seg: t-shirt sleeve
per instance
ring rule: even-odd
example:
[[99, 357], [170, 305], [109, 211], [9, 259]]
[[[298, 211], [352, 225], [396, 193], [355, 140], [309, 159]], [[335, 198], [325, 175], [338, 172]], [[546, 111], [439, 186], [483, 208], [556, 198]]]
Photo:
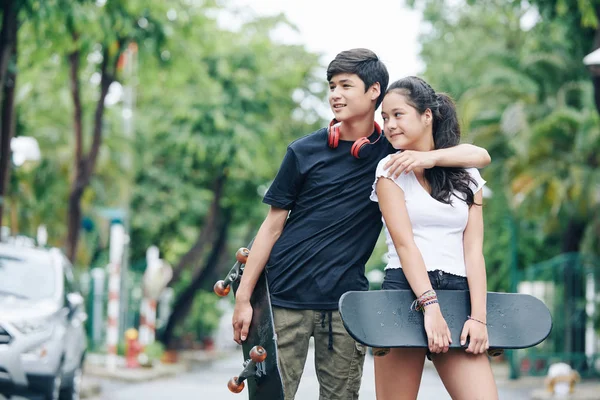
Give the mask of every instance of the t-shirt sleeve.
[[[391, 156], [389, 155], [382, 159], [378, 164], [376, 169], [375, 178], [372, 187], [372, 191], [370, 196], [370, 200], [374, 202], [378, 202], [378, 198], [376, 190], [376, 186], [378, 181], [381, 177], [389, 178], [389, 171], [386, 169], [384, 169], [384, 165], [390, 160]], [[404, 187], [403, 183], [404, 179], [404, 174], [402, 174], [397, 178], [392, 180], [404, 191]]]
[[300, 191], [303, 178], [298, 165], [298, 161], [296, 155], [292, 149], [288, 147], [288, 149], [285, 155], [278, 172], [274, 180], [267, 191], [263, 199], [263, 203], [283, 209], [290, 210], [294, 207], [296, 200]]
[[475, 194], [481, 190], [486, 183], [486, 182], [482, 177], [478, 169], [474, 168], [469, 168], [465, 170], [471, 175], [471, 176], [475, 182], [475, 184], [472, 182], [469, 183], [469, 186], [473, 192]]

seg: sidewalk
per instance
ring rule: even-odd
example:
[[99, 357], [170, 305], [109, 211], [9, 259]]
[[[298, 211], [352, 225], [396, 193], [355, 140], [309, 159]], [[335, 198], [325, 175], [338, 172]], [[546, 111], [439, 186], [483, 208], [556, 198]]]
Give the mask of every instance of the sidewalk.
[[[530, 400], [536, 400], [557, 399], [553, 395], [546, 390], [545, 383], [545, 377], [523, 376], [518, 379], [514, 380], [509, 379], [510, 372], [508, 363], [504, 362], [499, 363], [493, 362], [492, 366], [495, 378], [498, 385], [504, 388], [530, 390]], [[573, 394], [567, 397], [561, 397], [561, 399], [578, 400], [596, 400], [600, 399], [600, 380], [585, 380], [579, 383], [575, 386], [575, 390]]]
[[[100, 381], [101, 379], [131, 383], [137, 383], [150, 381], [169, 377], [189, 371], [193, 363], [181, 356], [180, 362], [173, 364], [164, 364], [159, 362], [151, 367], [127, 368], [123, 358], [119, 358], [115, 369], [110, 369], [106, 367], [105, 355], [99, 354], [88, 354], [84, 367], [84, 376], [82, 382], [81, 398], [86, 399], [93, 398], [101, 393], [101, 386]], [[210, 354], [213, 352], [194, 352], [198, 363], [203, 362], [209, 362], [218, 354]]]
[[[194, 367], [209, 365], [213, 362], [227, 357], [233, 350], [220, 352], [216, 351], [183, 351], [179, 353], [179, 362], [175, 364], [159, 364], [151, 368], [140, 368], [132, 369], [124, 367], [124, 362], [114, 370], [110, 371], [104, 366], [104, 356], [95, 354], [89, 355], [86, 364], [81, 397], [87, 399], [97, 397], [100, 392], [100, 380], [111, 380], [130, 383], [138, 383], [155, 380], [172, 376], [189, 371]], [[551, 394], [547, 392], [544, 383], [545, 377], [537, 377], [525, 376], [515, 380], [509, 379], [509, 367], [507, 362], [493, 362], [492, 366], [498, 386], [502, 388], [519, 390], [525, 393], [530, 393], [530, 400], [537, 400], [556, 399]], [[562, 399], [579, 400], [600, 400], [600, 380], [586, 380], [576, 385], [574, 394]], [[434, 368], [432, 363], [426, 361], [425, 368]]]

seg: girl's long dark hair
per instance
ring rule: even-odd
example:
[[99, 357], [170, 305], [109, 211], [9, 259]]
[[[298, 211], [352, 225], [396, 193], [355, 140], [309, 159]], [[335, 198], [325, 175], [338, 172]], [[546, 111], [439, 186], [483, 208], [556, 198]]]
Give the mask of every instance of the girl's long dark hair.
[[[441, 149], [455, 146], [460, 143], [460, 128], [454, 102], [447, 94], [435, 92], [429, 84], [420, 78], [412, 76], [397, 80], [389, 86], [386, 93], [394, 92], [405, 96], [407, 103], [414, 107], [422, 115], [427, 109], [431, 110], [433, 117], [433, 136], [435, 149]], [[434, 167], [425, 171], [424, 175], [431, 188], [431, 196], [442, 203], [450, 204], [455, 191], [465, 195], [460, 199], [466, 202], [469, 207], [474, 204], [474, 193], [468, 184], [472, 183], [476, 186], [476, 182], [464, 168], [442, 167]]]

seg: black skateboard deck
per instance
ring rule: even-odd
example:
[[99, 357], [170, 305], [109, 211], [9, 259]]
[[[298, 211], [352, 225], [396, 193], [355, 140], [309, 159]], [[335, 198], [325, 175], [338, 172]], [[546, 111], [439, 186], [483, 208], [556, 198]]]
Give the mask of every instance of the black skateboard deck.
[[[228, 388], [236, 394], [244, 389], [246, 382], [248, 387], [247, 391], [250, 400], [262, 400], [266, 399], [279, 400], [284, 400], [283, 385], [279, 368], [278, 360], [276, 336], [268, 286], [264, 270], [255, 287], [250, 300], [253, 310], [253, 315], [247, 338], [242, 344], [243, 361], [241, 373], [229, 381]], [[231, 287], [236, 294], [242, 276], [249, 250], [242, 247], [236, 254], [236, 262], [227, 275], [226, 279], [215, 284], [215, 293], [221, 296], [227, 295]]]
[[[411, 290], [381, 290], [365, 292], [350, 291], [341, 296], [339, 303], [340, 315], [349, 334], [357, 341], [365, 345], [376, 348], [417, 347], [427, 347], [427, 337], [424, 329], [422, 312], [410, 309], [415, 297]], [[517, 349], [532, 347], [543, 341], [550, 333], [552, 326], [550, 311], [542, 301], [530, 295], [520, 294], [489, 292], [487, 296], [487, 322], [490, 350]], [[470, 300], [468, 291], [448, 290], [437, 290], [437, 294], [442, 313], [451, 332], [452, 341], [451, 348], [461, 347], [460, 336], [465, 322], [470, 314]]]

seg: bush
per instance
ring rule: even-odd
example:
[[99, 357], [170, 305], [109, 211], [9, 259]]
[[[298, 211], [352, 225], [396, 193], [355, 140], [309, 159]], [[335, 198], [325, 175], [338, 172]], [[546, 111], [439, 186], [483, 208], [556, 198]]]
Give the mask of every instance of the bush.
[[219, 297], [210, 292], [204, 291], [199, 291], [196, 295], [188, 316], [182, 324], [177, 328], [175, 333], [177, 337], [191, 337], [198, 342], [206, 338], [211, 337], [218, 326], [222, 312], [218, 307]]

